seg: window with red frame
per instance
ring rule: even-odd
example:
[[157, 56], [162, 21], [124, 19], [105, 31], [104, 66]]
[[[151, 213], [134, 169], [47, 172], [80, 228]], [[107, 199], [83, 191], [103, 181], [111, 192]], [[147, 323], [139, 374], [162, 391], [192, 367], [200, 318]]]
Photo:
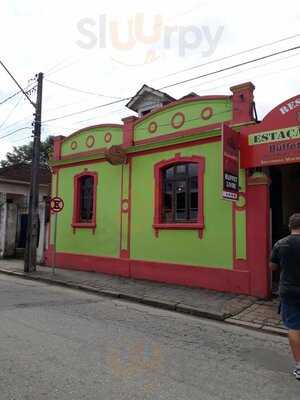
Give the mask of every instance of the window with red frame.
[[79, 178], [79, 194], [78, 192], [79, 198], [78, 221], [78, 222], [82, 222], [87, 223], [93, 221], [94, 203], [95, 199], [94, 198], [94, 189], [95, 181], [94, 176], [90, 175], [84, 175]]
[[161, 221], [164, 223], [175, 223], [196, 222], [198, 217], [198, 163], [180, 163], [164, 168], [162, 171], [162, 189], [161, 196], [162, 194]]

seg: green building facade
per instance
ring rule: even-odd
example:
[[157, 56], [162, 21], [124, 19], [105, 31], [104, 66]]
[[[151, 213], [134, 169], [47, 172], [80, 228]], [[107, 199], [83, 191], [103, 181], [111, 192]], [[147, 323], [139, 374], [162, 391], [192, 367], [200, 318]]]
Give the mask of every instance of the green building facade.
[[253, 94], [254, 86], [249, 82], [231, 88], [232, 94], [227, 96], [199, 96], [193, 93], [178, 100], [145, 85], [127, 105], [140, 115], [123, 118], [122, 124], [105, 124], [84, 128], [67, 137], [56, 136], [52, 163], [53, 176], [52, 185], [52, 197], [61, 197], [64, 202], [64, 208], [56, 217], [57, 228], [53, 213], [51, 217], [48, 248], [46, 252], [47, 265], [51, 265], [54, 260], [57, 267], [109, 273], [122, 276], [256, 295], [263, 297], [267, 294], [266, 284], [262, 289], [256, 287], [255, 280], [259, 266], [252, 268], [247, 241], [247, 219], [251, 217], [251, 209], [247, 207], [248, 180], [245, 169], [239, 170], [239, 201], [225, 200], [222, 196], [223, 181], [222, 170], [222, 131], [224, 123], [238, 133], [242, 127], [255, 124]]

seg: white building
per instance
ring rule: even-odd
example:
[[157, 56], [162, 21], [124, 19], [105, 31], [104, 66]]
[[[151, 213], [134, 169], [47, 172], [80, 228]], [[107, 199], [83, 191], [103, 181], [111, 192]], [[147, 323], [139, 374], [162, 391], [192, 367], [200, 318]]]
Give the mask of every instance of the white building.
[[[30, 165], [24, 164], [0, 168], [0, 258], [11, 257], [23, 257], [26, 241], [26, 237], [28, 214], [29, 192], [30, 170]], [[37, 262], [43, 262], [43, 257], [47, 236], [48, 213], [47, 202], [50, 191], [51, 174], [49, 168], [41, 166], [39, 174], [39, 238], [37, 252]]]

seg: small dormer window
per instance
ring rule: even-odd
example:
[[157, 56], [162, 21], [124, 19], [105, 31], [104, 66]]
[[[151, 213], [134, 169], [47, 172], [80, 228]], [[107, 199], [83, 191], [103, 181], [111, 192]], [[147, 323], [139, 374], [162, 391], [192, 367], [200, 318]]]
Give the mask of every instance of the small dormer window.
[[141, 116], [144, 116], [150, 113], [152, 111], [150, 110], [146, 110], [141, 112]]
[[174, 101], [174, 98], [165, 93], [150, 87], [146, 85], [144, 85], [129, 102], [126, 106], [130, 109], [138, 113], [139, 117], [142, 117], [148, 114], [153, 110], [164, 106]]

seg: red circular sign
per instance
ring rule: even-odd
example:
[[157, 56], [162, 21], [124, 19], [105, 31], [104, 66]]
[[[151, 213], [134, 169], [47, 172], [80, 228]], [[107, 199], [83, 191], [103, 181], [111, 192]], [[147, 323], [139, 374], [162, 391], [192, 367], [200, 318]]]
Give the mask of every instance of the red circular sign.
[[59, 197], [55, 197], [50, 200], [50, 207], [51, 211], [56, 213], [61, 212], [64, 207], [64, 201]]

